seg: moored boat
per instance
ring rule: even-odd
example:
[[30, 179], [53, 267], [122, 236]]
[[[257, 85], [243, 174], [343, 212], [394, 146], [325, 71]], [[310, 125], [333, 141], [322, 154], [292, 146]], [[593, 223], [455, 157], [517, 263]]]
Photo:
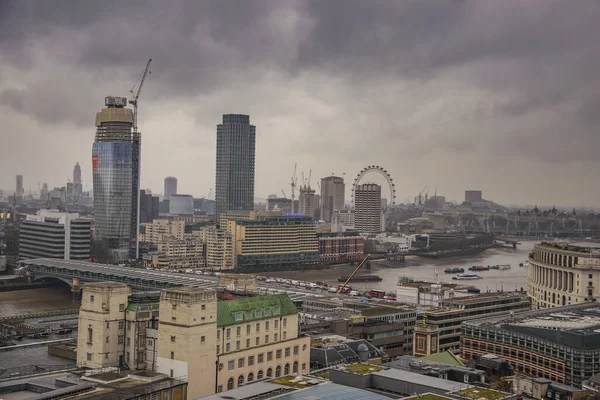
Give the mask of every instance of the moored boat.
[[453, 277], [454, 280], [472, 280], [480, 279], [484, 278], [477, 274], [460, 274]]
[[477, 265], [479, 266], [473, 266], [468, 269], [471, 271], [489, 271], [490, 269], [490, 267], [488, 265], [487, 267], [482, 265]]
[[446, 273], [456, 274], [457, 273], [462, 273], [464, 272], [464, 268], [454, 267], [450, 268], [447, 268], [443, 271]]

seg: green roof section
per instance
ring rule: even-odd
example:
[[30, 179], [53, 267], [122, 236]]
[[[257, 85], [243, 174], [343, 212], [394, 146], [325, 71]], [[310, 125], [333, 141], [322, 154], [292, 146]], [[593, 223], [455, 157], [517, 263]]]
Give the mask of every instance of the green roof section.
[[225, 326], [237, 324], [288, 315], [298, 314], [298, 310], [287, 294], [279, 294], [275, 295], [261, 296], [222, 301], [217, 302], [217, 326]]
[[150, 311], [158, 311], [159, 309], [159, 302], [154, 302], [156, 303], [129, 303], [126, 309], [126, 311], [133, 311], [137, 312]]
[[454, 354], [450, 351], [444, 351], [446, 352], [437, 353], [422, 357], [421, 358], [429, 361], [443, 363], [464, 367], [464, 363]]

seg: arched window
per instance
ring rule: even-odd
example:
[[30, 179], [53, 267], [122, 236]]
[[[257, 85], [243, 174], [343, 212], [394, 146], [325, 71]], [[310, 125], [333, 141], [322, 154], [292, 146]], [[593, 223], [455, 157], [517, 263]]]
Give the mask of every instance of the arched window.
[[268, 368], [266, 374], [267, 377], [271, 377], [273, 376], [272, 373], [272, 368]]
[[227, 386], [227, 390], [232, 390], [234, 387], [234, 379], [232, 378], [231, 377], [228, 381]]
[[289, 375], [290, 371], [290, 367], [289, 363], [287, 364], [285, 364], [284, 371], [284, 375]]
[[251, 373], [249, 373], [247, 378], [247, 382], [252, 382], [254, 379], [254, 375], [251, 371]]
[[241, 374], [238, 378], [238, 387], [239, 387], [244, 384], [244, 376], [242, 375]]
[[293, 364], [293, 368], [292, 371], [294, 374], [298, 373], [298, 363], [296, 360]]
[[262, 379], [263, 377], [263, 371], [261, 370], [259, 370], [257, 374], [257, 379]]
[[275, 377], [280, 377], [281, 375], [281, 366], [277, 366], [276, 369], [275, 373]]

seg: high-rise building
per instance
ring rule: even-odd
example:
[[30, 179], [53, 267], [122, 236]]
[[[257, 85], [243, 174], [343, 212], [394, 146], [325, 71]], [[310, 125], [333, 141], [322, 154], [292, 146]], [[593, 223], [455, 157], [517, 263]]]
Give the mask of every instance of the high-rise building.
[[318, 208], [318, 195], [315, 194], [315, 190], [308, 185], [304, 185], [300, 187], [299, 194], [299, 205], [298, 212], [310, 218], [315, 219], [315, 212]]
[[140, 218], [139, 220], [140, 224], [147, 223], [151, 223], [155, 219], [159, 218], [159, 198], [153, 195], [146, 190], [140, 190]]
[[81, 168], [78, 162], [77, 162], [74, 168], [73, 173], [73, 183], [76, 185], [80, 185], [82, 184], [81, 173]]
[[355, 226], [358, 231], [362, 233], [376, 233], [382, 231], [382, 213], [381, 190], [381, 186], [373, 183], [366, 183], [358, 186], [355, 192]]
[[93, 174], [95, 233], [97, 239], [106, 241], [110, 249], [121, 259], [138, 257], [139, 182], [139, 168], [140, 134], [132, 132], [133, 122], [133, 113], [131, 109], [125, 108], [127, 102], [126, 98], [110, 96], [105, 99], [106, 108], [96, 114], [96, 125], [97, 129], [92, 151], [92, 170]]
[[177, 177], [173, 177], [169, 176], [171, 177], [166, 177], [164, 180], [164, 190], [163, 195], [165, 200], [169, 200], [171, 196], [177, 194]]
[[194, 201], [193, 196], [186, 194], [172, 194], [169, 200], [169, 214], [185, 214], [190, 215], [194, 213]]
[[345, 185], [342, 177], [330, 176], [321, 179], [321, 200], [322, 204], [321, 209], [321, 216], [324, 221], [331, 222], [335, 210], [340, 210], [344, 209], [345, 197]]
[[90, 258], [91, 238], [91, 219], [81, 217], [76, 213], [66, 213], [55, 210], [41, 210], [35, 215], [28, 215], [21, 225], [19, 235], [19, 259], [46, 258], [53, 258], [69, 260], [86, 260]]
[[24, 195], [23, 176], [21, 175], [16, 175], [16, 193], [15, 191], [16, 196], [21, 197]]
[[255, 126], [250, 124], [250, 119], [248, 115], [234, 114], [224, 114], [222, 124], [217, 125], [216, 181], [216, 220], [219, 221], [219, 215], [228, 211], [252, 210], [254, 205], [255, 149], [255, 136], [256, 130]]

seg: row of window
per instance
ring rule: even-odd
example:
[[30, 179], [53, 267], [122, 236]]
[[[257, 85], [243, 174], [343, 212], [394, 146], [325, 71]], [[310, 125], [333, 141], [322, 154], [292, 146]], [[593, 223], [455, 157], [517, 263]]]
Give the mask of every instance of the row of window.
[[[253, 372], [249, 372], [246, 379], [243, 375], [239, 375], [237, 379], [237, 387], [241, 386], [246, 382], [250, 382], [254, 381], [255, 377]], [[228, 379], [227, 384], [226, 390], [231, 390], [235, 388], [235, 381], [233, 377]], [[282, 368], [278, 365], [275, 369], [275, 378], [282, 376]], [[284, 365], [283, 372], [284, 376], [290, 374], [290, 363]], [[292, 365], [292, 369], [291, 373], [296, 374], [298, 373], [298, 363], [296, 360]], [[266, 377], [268, 378], [273, 377], [273, 369], [269, 367], [266, 371]], [[265, 375], [264, 374], [263, 370], [259, 370], [256, 375], [256, 379], [263, 379]], [[223, 391], [223, 385], [218, 385], [217, 390], [219, 393]], [[306, 363], [302, 363], [302, 371], [306, 371]]]
[[[282, 348], [275, 351], [275, 359], [281, 359], [283, 354], [284, 357], [290, 357], [291, 348], [287, 346], [282, 353]], [[237, 368], [244, 368], [246, 364], [246, 357], [237, 358]], [[265, 353], [261, 353], [256, 356], [256, 361], [259, 365], [264, 362]], [[236, 360], [234, 359], [228, 361], [227, 369], [231, 370], [235, 369]], [[253, 355], [247, 357], [247, 365], [251, 366], [255, 364], [255, 356]], [[273, 351], [266, 352], [266, 361], [273, 361]], [[293, 354], [298, 356], [299, 352], [299, 346], [293, 346]], [[223, 363], [219, 363], [219, 371], [221, 371], [224, 367]], [[306, 345], [304, 345], [302, 350], [306, 350]]]

